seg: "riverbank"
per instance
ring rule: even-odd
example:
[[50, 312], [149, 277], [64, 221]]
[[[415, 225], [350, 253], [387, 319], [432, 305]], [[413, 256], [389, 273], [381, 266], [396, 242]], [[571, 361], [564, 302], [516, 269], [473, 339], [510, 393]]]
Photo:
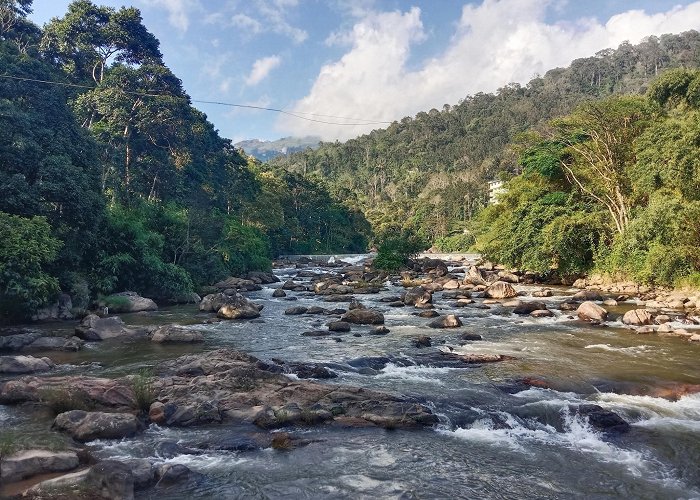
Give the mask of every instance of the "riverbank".
[[[55, 365], [33, 375], [1, 375], [0, 422], [19, 430], [17, 441], [33, 446], [52, 438], [58, 448], [78, 454], [78, 471], [96, 468], [89, 481], [79, 474], [78, 488], [93, 488], [107, 464], [123, 476], [137, 498], [221, 497], [234, 495], [354, 497], [515, 496], [546, 498], [590, 494], [589, 484], [598, 484], [600, 496], [691, 497], [699, 493], [700, 477], [689, 464], [700, 458], [696, 435], [700, 414], [700, 375], [696, 370], [697, 346], [661, 335], [638, 335], [622, 320], [629, 311], [641, 308], [636, 298], [605, 306], [608, 297], [578, 296], [575, 288], [524, 283], [530, 275], [512, 277], [504, 270], [469, 267], [433, 260], [402, 276], [389, 276], [361, 266], [300, 264], [275, 270], [279, 282], [251, 284], [243, 280], [228, 280], [200, 304], [121, 314], [123, 334], [101, 340], [84, 340], [77, 350], [23, 350], [26, 345], [3, 335], [5, 351], [19, 345], [18, 354], [46, 358]], [[79, 323], [30, 325], [41, 338], [70, 340]], [[576, 310], [588, 302], [607, 310], [603, 321], [582, 319]], [[216, 316], [224, 306], [256, 312], [256, 318], [227, 320]], [[670, 328], [700, 332], [683, 314], [669, 314]], [[94, 437], [116, 420], [126, 434]], [[50, 397], [73, 388], [88, 388], [86, 396]]]

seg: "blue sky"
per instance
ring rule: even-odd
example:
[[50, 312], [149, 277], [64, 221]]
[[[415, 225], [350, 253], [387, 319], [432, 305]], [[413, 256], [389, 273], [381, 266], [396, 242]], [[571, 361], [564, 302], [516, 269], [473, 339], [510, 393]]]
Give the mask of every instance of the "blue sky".
[[[700, 29], [700, 1], [680, 0], [461, 0], [92, 0], [99, 4], [111, 6], [133, 5], [141, 10], [146, 27], [158, 37], [166, 64], [181, 78], [187, 91], [193, 98], [280, 108], [333, 124], [308, 121], [275, 113], [198, 104], [224, 136], [236, 141], [249, 138], [274, 139], [284, 136], [320, 135], [325, 140], [346, 139], [379, 127], [380, 123], [451, 104], [478, 91], [492, 91], [512, 81], [525, 82], [535, 75], [627, 40], [635, 43], [649, 35]], [[35, 0], [32, 19], [40, 25], [66, 12], [69, 0]]]

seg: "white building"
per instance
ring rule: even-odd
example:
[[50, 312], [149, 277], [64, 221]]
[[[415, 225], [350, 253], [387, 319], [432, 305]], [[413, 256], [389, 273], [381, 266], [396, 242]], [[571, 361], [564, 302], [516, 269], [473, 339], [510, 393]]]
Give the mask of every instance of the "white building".
[[498, 196], [502, 194], [506, 191], [503, 185], [503, 181], [495, 180], [488, 182], [489, 197], [488, 204], [498, 204]]

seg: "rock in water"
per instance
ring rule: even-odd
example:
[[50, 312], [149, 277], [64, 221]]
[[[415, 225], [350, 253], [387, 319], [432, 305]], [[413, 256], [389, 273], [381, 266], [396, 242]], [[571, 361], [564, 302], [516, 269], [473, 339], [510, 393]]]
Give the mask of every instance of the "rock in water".
[[521, 315], [525, 315], [530, 314], [534, 311], [539, 310], [546, 310], [547, 308], [546, 303], [539, 301], [530, 301], [528, 302], [521, 302], [513, 309], [513, 313]]
[[651, 313], [645, 309], [635, 309], [629, 311], [625, 313], [622, 320], [624, 324], [637, 326], [648, 325], [652, 324], [653, 321], [653, 317]]
[[166, 325], [156, 329], [150, 336], [152, 342], [157, 343], [190, 343], [203, 342], [204, 338], [201, 332], [175, 325]]
[[501, 281], [497, 281], [488, 287], [485, 291], [485, 296], [490, 298], [499, 299], [503, 299], [516, 297], [517, 293], [511, 284]]
[[27, 450], [19, 452], [3, 458], [0, 464], [0, 476], [4, 482], [12, 482], [17, 481], [40, 474], [71, 471], [79, 466], [79, 460], [76, 452], [56, 452], [40, 449], [38, 450]]
[[470, 266], [468, 270], [464, 279], [464, 283], [470, 283], [474, 285], [483, 285], [487, 284], [481, 271], [475, 266]]
[[443, 317], [439, 317], [430, 322], [428, 325], [431, 328], [456, 328], [462, 326], [462, 322], [457, 316], [453, 315], [448, 315]]
[[381, 312], [371, 309], [353, 309], [342, 315], [341, 320], [343, 321], [356, 324], [365, 324], [376, 325], [384, 323], [384, 317]]
[[144, 427], [135, 415], [128, 413], [87, 412], [82, 410], [72, 410], [60, 414], [54, 419], [53, 428], [65, 432], [78, 441], [89, 441], [97, 439], [120, 439], [126, 437], [132, 437]]
[[0, 356], [0, 373], [15, 374], [22, 374], [51, 370], [55, 365], [48, 357], [38, 358], [31, 356], [19, 356]]
[[583, 404], [578, 407], [578, 413], [587, 418], [591, 426], [598, 430], [610, 433], [624, 433], [630, 431], [630, 424], [623, 419], [617, 414], [598, 405], [592, 404]]
[[152, 299], [142, 297], [135, 292], [128, 291], [111, 295], [105, 298], [105, 303], [110, 304], [109, 307], [110, 312], [115, 313], [124, 313], [148, 311], [154, 311], [158, 309], [157, 305]]
[[146, 333], [139, 330], [128, 328], [118, 316], [103, 318], [93, 314], [90, 314], [83, 319], [80, 324], [75, 330], [76, 336], [87, 341], [99, 341], [114, 338], [129, 336], [134, 336], [140, 333]]
[[586, 301], [579, 306], [577, 310], [577, 314], [579, 318], [585, 321], [604, 322], [607, 318], [608, 313], [605, 309], [591, 301]]
[[279, 298], [286, 297], [286, 292], [280, 288], [276, 288], [272, 294], [272, 297]]
[[592, 290], [581, 290], [572, 296], [573, 301], [602, 301], [604, 298], [598, 291]]
[[405, 305], [417, 305], [428, 304], [432, 302], [432, 293], [429, 291], [419, 286], [411, 289], [406, 292], [403, 300]]

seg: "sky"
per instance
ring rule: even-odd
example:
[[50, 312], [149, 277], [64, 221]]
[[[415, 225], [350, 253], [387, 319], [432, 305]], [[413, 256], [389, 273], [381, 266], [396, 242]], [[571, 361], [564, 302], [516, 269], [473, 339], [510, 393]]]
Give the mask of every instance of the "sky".
[[[160, 40], [164, 61], [182, 81], [188, 94], [195, 99], [282, 109], [292, 114], [195, 103], [223, 135], [236, 142], [245, 139], [275, 140], [281, 137], [315, 135], [327, 141], [348, 139], [417, 113], [451, 104], [478, 92], [491, 92], [511, 82], [524, 83], [552, 68], [565, 66], [577, 58], [591, 56], [601, 49], [617, 47], [622, 41], [639, 42], [646, 36], [700, 29], [700, 0], [210, 0], [92, 0], [97, 4], [118, 8], [124, 5], [140, 8], [146, 27]], [[33, 21], [40, 25], [65, 13], [70, 0], [34, 0]]]

